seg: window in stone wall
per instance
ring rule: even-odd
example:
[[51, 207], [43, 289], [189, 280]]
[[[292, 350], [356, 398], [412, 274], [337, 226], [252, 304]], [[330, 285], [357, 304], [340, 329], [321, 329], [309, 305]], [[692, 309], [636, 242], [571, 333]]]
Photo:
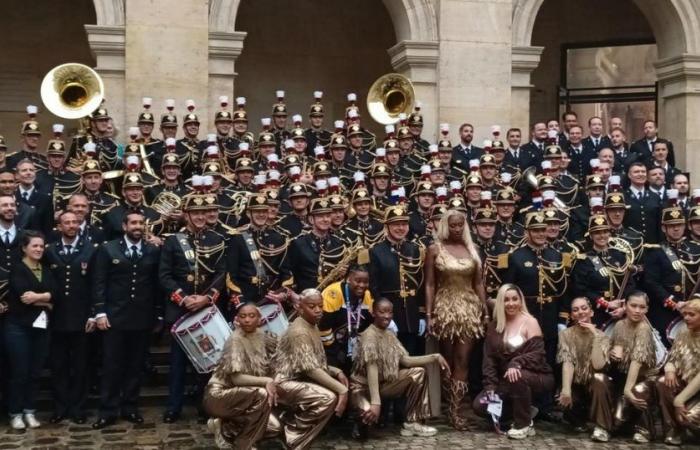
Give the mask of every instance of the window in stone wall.
[[559, 102], [560, 114], [569, 109], [575, 111], [585, 124], [586, 118], [596, 115], [602, 117], [606, 125], [611, 117], [622, 117], [623, 126], [628, 132], [629, 139], [636, 139], [644, 121], [656, 118], [656, 101], [657, 95], [656, 76], [653, 64], [657, 59], [656, 44], [650, 43], [628, 45], [592, 46], [563, 47], [563, 53], [565, 73], [562, 73], [562, 83], [559, 94]]

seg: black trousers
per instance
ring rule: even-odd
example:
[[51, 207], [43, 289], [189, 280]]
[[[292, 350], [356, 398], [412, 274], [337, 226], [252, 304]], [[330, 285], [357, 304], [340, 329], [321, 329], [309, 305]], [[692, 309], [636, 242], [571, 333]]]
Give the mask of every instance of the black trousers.
[[84, 416], [84, 408], [87, 391], [87, 380], [86, 376], [88, 341], [92, 334], [88, 334], [83, 331], [52, 331], [50, 354], [55, 414], [62, 416]]
[[143, 373], [142, 369], [149, 346], [150, 340], [150, 330], [116, 330], [112, 328], [104, 332], [103, 339], [103, 370], [101, 392], [101, 402], [99, 414], [100, 418], [116, 418], [120, 412], [124, 415], [138, 412], [137, 405]]

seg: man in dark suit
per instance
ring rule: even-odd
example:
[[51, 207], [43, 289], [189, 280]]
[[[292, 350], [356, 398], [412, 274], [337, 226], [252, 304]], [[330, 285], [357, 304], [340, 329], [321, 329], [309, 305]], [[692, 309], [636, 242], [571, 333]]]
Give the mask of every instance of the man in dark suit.
[[53, 209], [53, 205], [50, 193], [42, 192], [38, 189], [35, 183], [36, 179], [36, 169], [35, 164], [31, 161], [27, 159], [18, 162], [16, 168], [16, 178], [18, 183], [15, 195], [17, 202], [26, 204], [35, 208], [35, 212], [31, 226], [34, 229], [48, 235], [53, 227], [54, 223]]
[[580, 182], [583, 183], [587, 175], [591, 174], [591, 170], [590, 161], [598, 156], [592, 147], [585, 147], [582, 142], [582, 128], [577, 125], [573, 125], [569, 131], [569, 146], [566, 150], [571, 160], [568, 167], [569, 172]]
[[86, 420], [84, 406], [87, 390], [86, 370], [88, 346], [88, 334], [94, 330], [95, 320], [90, 316], [92, 304], [91, 299], [91, 275], [93, 259], [98, 246], [79, 237], [80, 224], [76, 214], [67, 211], [62, 213], [58, 220], [59, 239], [48, 246], [44, 256], [58, 287], [52, 298], [53, 309], [51, 324], [51, 364], [54, 398], [54, 415], [51, 420], [53, 424], [62, 422], [66, 417], [71, 417], [76, 424], [83, 424]]
[[611, 148], [614, 153], [614, 163], [613, 172], [618, 173], [622, 173], [627, 172], [631, 164], [640, 160], [640, 155], [629, 150], [626, 140], [626, 134], [622, 128], [617, 128], [612, 130], [610, 135], [611, 143]]
[[589, 135], [582, 141], [584, 148], [588, 148], [598, 152], [601, 148], [610, 146], [611, 144], [609, 137], [603, 134], [603, 122], [601, 118], [597, 116], [592, 116], [588, 121]]
[[94, 429], [100, 429], [115, 423], [120, 410], [123, 418], [130, 422], [138, 424], [143, 422], [143, 417], [138, 413], [137, 403], [139, 395], [141, 374], [148, 349], [151, 331], [162, 314], [162, 304], [157, 281], [160, 256], [159, 248], [143, 240], [145, 217], [138, 211], [128, 211], [123, 218], [123, 236], [103, 244], [98, 250], [94, 267], [93, 299], [97, 328], [104, 332], [104, 369], [98, 420], [92, 425]]
[[558, 143], [563, 149], [567, 147], [570, 142], [570, 133], [571, 129], [575, 126], [580, 126], [578, 122], [578, 114], [574, 111], [567, 111], [562, 114], [562, 123], [563, 129], [560, 133], [558, 139]]
[[531, 130], [532, 136], [531, 141], [521, 147], [521, 150], [525, 150], [531, 153], [538, 161], [538, 166], [544, 155], [544, 151], [547, 144], [546, 141], [548, 134], [547, 124], [544, 122], [538, 122], [533, 125]]
[[479, 159], [483, 153], [483, 149], [472, 144], [474, 133], [474, 126], [468, 123], [464, 123], [459, 127], [460, 139], [460, 143], [453, 148], [452, 157], [452, 166], [460, 169], [469, 173], [469, 161], [473, 159]]
[[518, 128], [512, 128], [507, 131], [506, 136], [508, 143], [508, 148], [506, 149], [504, 159], [502, 165], [502, 171], [506, 171], [513, 174], [524, 171], [529, 167], [536, 166], [538, 167], [540, 162], [537, 157], [527, 150], [525, 150], [520, 146], [521, 142], [521, 130]]
[[[630, 151], [639, 154], [642, 161], [648, 164], [652, 162], [652, 154], [654, 150], [654, 143], [662, 139], [658, 137], [658, 129], [654, 120], [647, 120], [644, 122], [643, 129], [644, 137], [634, 142], [630, 148]], [[667, 160], [671, 166], [675, 166], [675, 161], [674, 148], [672, 142], [664, 140], [667, 144], [668, 154]]]
[[631, 164], [627, 174], [630, 182], [630, 186], [624, 193], [628, 203], [629, 207], [625, 215], [624, 226], [633, 228], [638, 231], [643, 235], [645, 243], [650, 243], [655, 244], [659, 242], [661, 237], [661, 226], [660, 222], [662, 207], [662, 203], [660, 197], [647, 188], [647, 170], [645, 166], [642, 162], [636, 161]]
[[658, 167], [664, 171], [666, 186], [669, 188], [675, 175], [683, 173], [679, 169], [673, 166], [668, 159], [670, 142], [660, 138], [653, 143], [653, 150], [649, 164], [649, 168]]

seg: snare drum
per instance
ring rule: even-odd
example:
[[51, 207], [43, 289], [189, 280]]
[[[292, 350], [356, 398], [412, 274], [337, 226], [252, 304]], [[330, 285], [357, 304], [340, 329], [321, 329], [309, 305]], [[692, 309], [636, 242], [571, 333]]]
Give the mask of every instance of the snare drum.
[[286, 331], [289, 326], [289, 322], [282, 306], [273, 302], [268, 303], [264, 303], [258, 306], [261, 313], [261, 322], [263, 330], [275, 336], [279, 337]]
[[208, 373], [213, 371], [223, 351], [224, 345], [231, 333], [231, 329], [221, 313], [216, 306], [210, 306], [182, 317], [171, 327], [171, 334], [191, 361], [198, 373]]
[[684, 320], [680, 316], [671, 322], [666, 329], [666, 336], [668, 341], [672, 344], [681, 332], [687, 329], [687, 326]]

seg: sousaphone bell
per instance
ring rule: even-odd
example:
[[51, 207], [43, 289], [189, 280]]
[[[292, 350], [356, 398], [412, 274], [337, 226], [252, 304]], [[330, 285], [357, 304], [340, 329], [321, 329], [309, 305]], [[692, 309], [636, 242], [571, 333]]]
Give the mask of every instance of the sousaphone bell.
[[367, 95], [367, 107], [370, 115], [377, 122], [384, 125], [393, 124], [399, 121], [399, 115], [403, 113], [407, 115], [413, 111], [415, 100], [415, 92], [412, 82], [406, 77], [400, 74], [394, 73], [389, 73], [378, 78], [371, 86]]
[[46, 74], [42, 82], [40, 92], [42, 100], [47, 109], [57, 116], [68, 119], [78, 119], [88, 116], [100, 106], [104, 98], [104, 85], [100, 76], [92, 69], [85, 65], [77, 63], [66, 63], [55, 67]]

